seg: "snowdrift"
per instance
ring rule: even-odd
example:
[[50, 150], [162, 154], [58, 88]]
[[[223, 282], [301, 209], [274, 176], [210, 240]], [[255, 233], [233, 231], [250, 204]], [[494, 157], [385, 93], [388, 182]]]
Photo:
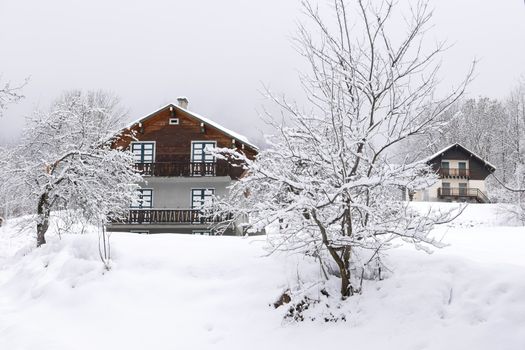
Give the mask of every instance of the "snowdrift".
[[[335, 311], [347, 314], [346, 322], [330, 323], [319, 322], [287, 323], [282, 320], [287, 307], [275, 309], [271, 305], [284, 291], [321, 275], [317, 262], [295, 256], [274, 255], [267, 257], [264, 248], [264, 238], [210, 237], [171, 234], [146, 236], [122, 233], [112, 235], [112, 269], [108, 273], [99, 259], [96, 230], [91, 229], [85, 234], [50, 235], [48, 244], [38, 249], [33, 248], [30, 231], [17, 231], [11, 222], [0, 230], [0, 349], [74, 349], [316, 349], [329, 347], [379, 349], [525, 349], [525, 343], [525, 240], [525, 229], [501, 218], [497, 206], [480, 206], [466, 211], [462, 219], [435, 232], [451, 245], [430, 255], [404, 246], [390, 251], [388, 259], [393, 274], [383, 281], [366, 281], [363, 294], [352, 297]], [[322, 303], [335, 304], [323, 296], [317, 285], [310, 285], [311, 291]], [[321, 320], [323, 315], [315, 308], [311, 313]]]

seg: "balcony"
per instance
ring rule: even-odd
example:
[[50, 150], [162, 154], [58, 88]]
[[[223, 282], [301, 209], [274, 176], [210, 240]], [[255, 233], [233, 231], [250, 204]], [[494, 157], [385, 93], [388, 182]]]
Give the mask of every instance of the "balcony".
[[189, 177], [212, 176], [229, 176], [233, 179], [236, 179], [240, 177], [243, 171], [242, 167], [234, 166], [225, 161], [211, 162], [198, 162], [181, 161], [177, 162], [164, 162], [142, 163], [136, 163], [134, 168], [144, 176], [169, 177]]
[[130, 209], [127, 217], [123, 218], [115, 223], [120, 224], [205, 224], [224, 221], [230, 219], [230, 217], [219, 217], [215, 216], [213, 217], [203, 215], [202, 210], [192, 209]]
[[440, 168], [439, 170], [439, 174], [440, 178], [470, 178], [470, 170], [468, 169], [452, 168]]
[[438, 190], [438, 197], [442, 199], [467, 200], [475, 200], [479, 203], [490, 203], [489, 199], [482, 191], [477, 188], [459, 188], [443, 187], [439, 187]]

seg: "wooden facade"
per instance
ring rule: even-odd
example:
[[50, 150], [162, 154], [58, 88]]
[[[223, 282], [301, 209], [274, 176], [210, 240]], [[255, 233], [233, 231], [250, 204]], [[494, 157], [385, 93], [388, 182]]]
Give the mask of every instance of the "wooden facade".
[[[205, 204], [216, 195], [225, 195], [232, 181], [240, 178], [245, 171], [242, 165], [235, 161], [215, 157], [213, 153], [208, 151], [211, 147], [234, 149], [244, 154], [250, 159], [255, 159], [258, 149], [244, 137], [229, 130], [208, 119], [187, 110], [187, 100], [183, 99], [181, 106], [170, 104], [139, 120], [122, 130], [116, 137], [112, 147], [116, 149], [131, 150], [135, 160], [135, 169], [144, 176], [144, 182], [139, 184], [137, 201], [130, 204], [130, 210], [126, 216], [113, 222], [108, 229], [115, 231], [138, 231], [152, 233], [169, 232], [182, 233], [209, 232], [213, 223], [227, 218], [210, 217], [204, 213]], [[230, 228], [230, 234], [242, 234], [241, 228]]]
[[[440, 177], [464, 177], [473, 180], [484, 180], [495, 171], [495, 167], [490, 164], [464, 147], [459, 144], [455, 144], [428, 160], [427, 163], [431, 165], [434, 170], [439, 173]], [[456, 168], [442, 169], [441, 164], [445, 160], [469, 161], [469, 169], [460, 169]]]
[[[120, 135], [114, 143], [113, 147], [117, 148], [128, 149], [133, 141], [151, 141], [155, 143], [155, 149], [154, 162], [143, 165], [137, 164], [138, 168], [148, 167], [143, 175], [164, 176], [195, 176], [194, 170], [200, 167], [191, 159], [192, 142], [201, 141], [215, 141], [218, 148], [234, 148], [243, 153], [252, 160], [257, 154], [257, 148], [211, 123], [188, 111], [173, 104], [170, 104], [136, 122], [128, 128], [122, 130]], [[233, 179], [238, 178], [242, 172], [238, 168], [220, 161], [212, 168], [208, 165], [204, 164], [200, 170], [202, 175], [207, 175], [211, 173], [215, 176], [228, 175]], [[158, 169], [156, 174], [148, 173], [154, 169]], [[169, 124], [174, 118], [178, 122], [175, 124]]]

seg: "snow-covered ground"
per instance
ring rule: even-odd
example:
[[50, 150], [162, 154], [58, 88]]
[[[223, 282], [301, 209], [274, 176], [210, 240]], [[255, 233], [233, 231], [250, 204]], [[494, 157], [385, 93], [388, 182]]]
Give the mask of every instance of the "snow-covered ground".
[[119, 233], [112, 236], [113, 265], [110, 272], [105, 271], [98, 257], [97, 238], [95, 234], [51, 236], [47, 245], [38, 249], [31, 249], [31, 238], [26, 231], [17, 232], [11, 223], [0, 229], [0, 350], [43, 349], [63, 350], [90, 349], [314, 349], [335, 347], [349, 349], [467, 349], [486, 350], [525, 349], [525, 229], [495, 205], [472, 205], [451, 225], [435, 230], [450, 246], [429, 255], [406, 246], [390, 251], [388, 257], [393, 275], [382, 281], [367, 281], [363, 294], [350, 298], [343, 307], [348, 313], [347, 322], [331, 323], [315, 322], [283, 323], [284, 307], [276, 309], [270, 306], [284, 290], [320, 274], [318, 265], [297, 256], [265, 255], [264, 238], [212, 237], [181, 235], [142, 235]]

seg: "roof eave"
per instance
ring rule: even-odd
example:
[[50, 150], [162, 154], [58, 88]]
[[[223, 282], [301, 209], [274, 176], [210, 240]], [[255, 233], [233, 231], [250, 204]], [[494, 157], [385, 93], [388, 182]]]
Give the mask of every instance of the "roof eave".
[[481, 162], [487, 167], [489, 168], [488, 170], [492, 173], [497, 169], [494, 165], [489, 162], [470, 150], [459, 143], [456, 142], [435, 153], [427, 159], [426, 163], [428, 164], [433, 160], [442, 155], [449, 150], [454, 147], [458, 146], [465, 150], [468, 154], [469, 153], [476, 158]]
[[180, 107], [172, 103], [170, 103], [149, 114], [133, 122], [126, 127], [120, 130], [117, 135], [122, 133], [123, 131], [132, 129], [136, 125], [143, 123], [146, 120], [164, 110], [171, 107], [175, 108], [187, 114], [203, 123], [207, 123], [210, 126], [225, 134], [241, 143], [246, 145], [256, 151], [259, 151], [259, 147], [249, 141], [243, 140], [236, 136], [223, 129], [227, 129], [223, 127], [217, 127], [205, 120], [199, 115], [193, 112], [186, 109]]

